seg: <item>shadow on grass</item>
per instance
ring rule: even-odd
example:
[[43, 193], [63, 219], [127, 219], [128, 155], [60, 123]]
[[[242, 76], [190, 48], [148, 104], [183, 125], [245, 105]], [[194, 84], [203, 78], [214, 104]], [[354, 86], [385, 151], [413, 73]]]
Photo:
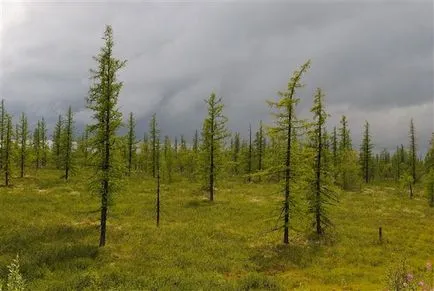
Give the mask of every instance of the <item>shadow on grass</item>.
[[313, 243], [304, 245], [291, 244], [287, 245], [265, 246], [257, 248], [254, 253], [256, 253], [249, 259], [256, 264], [258, 269], [257, 271], [271, 273], [275, 273], [287, 270], [290, 267], [304, 268], [309, 266], [321, 252], [321, 247], [318, 245]]
[[228, 204], [228, 201], [211, 201], [207, 199], [200, 199], [202, 200], [197, 199], [193, 199], [184, 204], [186, 208], [192, 208], [207, 207], [220, 205], [224, 204]]

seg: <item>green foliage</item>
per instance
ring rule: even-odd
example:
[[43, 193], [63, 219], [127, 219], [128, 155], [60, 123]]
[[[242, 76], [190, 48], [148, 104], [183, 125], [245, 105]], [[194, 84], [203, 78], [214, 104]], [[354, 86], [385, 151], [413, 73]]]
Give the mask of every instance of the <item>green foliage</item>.
[[431, 262], [427, 262], [425, 266], [424, 266], [420, 272], [416, 273], [412, 271], [406, 259], [404, 258], [395, 265], [390, 268], [387, 273], [387, 286], [388, 290], [399, 291], [413, 290], [417, 290], [428, 291], [434, 289], [434, 273]]
[[13, 147], [13, 141], [12, 143], [13, 135], [12, 118], [10, 115], [6, 114], [6, 115], [5, 138], [3, 152], [4, 150], [3, 170], [5, 177], [5, 186], [9, 186], [12, 175], [12, 171]]
[[63, 124], [62, 115], [59, 114], [53, 133], [53, 144], [52, 149], [53, 153], [54, 163], [59, 170], [62, 166], [62, 134]]
[[222, 102], [222, 98], [217, 98], [214, 92], [212, 92], [207, 100], [205, 100], [208, 107], [208, 113], [203, 123], [201, 138], [201, 166], [202, 182], [204, 187], [209, 193], [209, 200], [214, 201], [214, 190], [219, 171], [222, 167], [222, 151], [224, 139], [228, 137], [228, 133], [226, 126], [227, 119], [223, 114], [223, 110], [224, 106]]
[[324, 235], [326, 228], [331, 226], [332, 224], [328, 211], [328, 206], [337, 200], [336, 190], [334, 184], [329, 158], [330, 154], [327, 148], [327, 139], [325, 129], [327, 116], [324, 103], [324, 95], [319, 87], [314, 97], [313, 106], [311, 110], [313, 114], [313, 123], [309, 132], [309, 146], [312, 152], [311, 173], [308, 178], [308, 193], [307, 197], [308, 203], [308, 212], [312, 217], [312, 225], [317, 235]]
[[128, 174], [131, 175], [131, 173], [136, 154], [136, 145], [135, 128], [136, 124], [134, 116], [132, 112], [129, 114], [128, 127], [127, 143], [128, 151], [127, 162]]
[[116, 158], [119, 154], [120, 146], [119, 139], [116, 134], [121, 125], [122, 115], [117, 107], [118, 97], [123, 84], [117, 80], [117, 72], [125, 66], [126, 61], [122, 61], [113, 57], [113, 35], [111, 26], [106, 26], [106, 28], [103, 39], [105, 43], [101, 49], [99, 54], [94, 58], [97, 63], [97, 69], [91, 70], [91, 79], [94, 81], [89, 90], [89, 95], [87, 98], [87, 107], [94, 112], [93, 118], [96, 122], [88, 127], [92, 135], [92, 146], [95, 151], [93, 158], [95, 173], [91, 182], [91, 190], [101, 196], [101, 221], [100, 246], [105, 246], [105, 240], [106, 224], [108, 204], [113, 194], [118, 190], [122, 176], [122, 163]]
[[163, 155], [164, 167], [163, 174], [164, 172], [165, 181], [168, 183], [172, 183], [174, 162], [173, 155], [174, 155], [173, 150], [169, 136], [165, 136], [163, 150]]
[[294, 204], [294, 185], [296, 182], [295, 175], [293, 175], [294, 167], [293, 163], [296, 156], [293, 149], [294, 145], [293, 140], [298, 123], [295, 116], [295, 112], [296, 106], [299, 102], [299, 98], [296, 97], [296, 90], [304, 85], [301, 82], [301, 77], [310, 68], [310, 60], [305, 63], [297, 70], [293, 74], [290, 79], [286, 90], [278, 93], [280, 97], [277, 101], [268, 101], [269, 106], [276, 110], [273, 114], [275, 121], [275, 126], [270, 128], [269, 134], [278, 139], [283, 139], [284, 144], [286, 144], [284, 158], [280, 159], [275, 170], [284, 172], [283, 176], [285, 180], [283, 186], [284, 197], [281, 215], [283, 221], [283, 225], [278, 227], [284, 229], [283, 243], [288, 244], [289, 242], [289, 233], [290, 213]]
[[414, 123], [412, 118], [410, 122], [409, 137], [409, 157], [410, 157], [409, 161], [409, 165], [413, 181], [412, 183], [415, 184], [417, 180], [417, 148], [415, 132], [415, 128]]
[[[19, 257], [18, 254], [15, 259], [11, 262], [11, 264], [7, 266], [8, 270], [8, 274], [7, 278], [6, 287], [5, 291], [21, 291], [25, 290], [25, 281], [22, 276], [20, 272], [20, 268]], [[3, 284], [0, 280], [0, 290], [2, 290], [2, 286]]]
[[152, 177], [156, 178], [157, 158], [157, 153], [158, 155], [157, 148], [157, 142], [159, 139], [159, 131], [156, 118], [155, 112], [152, 116], [149, 127], [150, 127], [150, 148], [152, 159]]
[[74, 132], [74, 125], [73, 114], [71, 106], [69, 106], [63, 126], [60, 141], [61, 145], [60, 150], [60, 154], [62, 162], [62, 167], [64, 170], [64, 175], [62, 176], [65, 180], [69, 179], [70, 175], [74, 173], [75, 166], [74, 163], [74, 152], [72, 146], [73, 146]]
[[28, 122], [26, 116], [23, 112], [21, 115], [18, 134], [17, 139], [17, 144], [19, 144], [19, 158], [20, 176], [22, 179], [25, 175], [25, 169], [27, 165], [28, 157], [28, 153], [27, 144], [29, 136]]
[[362, 173], [363, 178], [365, 182], [365, 183], [369, 183], [372, 177], [372, 151], [373, 147], [372, 140], [370, 132], [369, 124], [366, 120], [364, 126], [362, 143], [360, 151], [360, 162]]
[[434, 207], [434, 169], [431, 169], [428, 173], [425, 178], [425, 191], [430, 207]]
[[414, 184], [413, 176], [407, 172], [406, 172], [402, 174], [400, 178], [399, 183], [401, 191], [405, 191], [408, 190], [410, 198], [413, 198], [413, 182]]

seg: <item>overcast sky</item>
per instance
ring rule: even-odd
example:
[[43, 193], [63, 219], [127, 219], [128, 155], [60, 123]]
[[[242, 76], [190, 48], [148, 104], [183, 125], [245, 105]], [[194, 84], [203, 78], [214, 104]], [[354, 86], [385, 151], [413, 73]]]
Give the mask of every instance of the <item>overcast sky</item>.
[[16, 117], [22, 110], [27, 113], [32, 123], [44, 115], [51, 127], [59, 113], [64, 113], [70, 104], [76, 113], [77, 128], [88, 122], [90, 114], [85, 108], [85, 99], [89, 86], [89, 69], [95, 66], [92, 56], [98, 53], [105, 24], [113, 25], [115, 42], [115, 56], [129, 61], [118, 78], [125, 82], [119, 100], [122, 113], [134, 112], [138, 120], [138, 136], [145, 132], [151, 113], [156, 112], [163, 134], [172, 136], [183, 134], [190, 138], [196, 129], [200, 129], [206, 110], [204, 101], [213, 89], [223, 99], [230, 129], [246, 133], [249, 122], [255, 124], [260, 120], [270, 123], [270, 112], [264, 100], [276, 98], [276, 92], [285, 88], [293, 70], [310, 58], [313, 65], [303, 81], [307, 86], [299, 91], [300, 98], [299, 115], [308, 117], [315, 87], [321, 87], [326, 94], [330, 127], [336, 125], [342, 113], [348, 116], [355, 146], [359, 146], [362, 127], [365, 119], [371, 123], [374, 142], [377, 148], [394, 148], [396, 144], [407, 143], [408, 126], [411, 116], [415, 121], [420, 147], [425, 149], [434, 126], [433, 111], [433, 1], [365, 1], [346, 3], [339, 1], [265, 1], [165, 3], [111, 2], [94, 1], [70, 3], [31, 2], [19, 4], [5, 1], [1, 3], [0, 28], [0, 97], [6, 100], [7, 107]]

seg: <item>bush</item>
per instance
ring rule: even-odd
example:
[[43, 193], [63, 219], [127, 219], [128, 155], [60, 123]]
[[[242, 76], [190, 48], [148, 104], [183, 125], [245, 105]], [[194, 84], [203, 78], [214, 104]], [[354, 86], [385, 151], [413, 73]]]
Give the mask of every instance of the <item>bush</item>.
[[[20, 272], [19, 258], [18, 255], [17, 256], [8, 267], [7, 266], [9, 272], [7, 277], [6, 288], [5, 290], [12, 291], [21, 291], [25, 289], [25, 282]], [[3, 290], [4, 285], [2, 281], [0, 281], [0, 291]]]

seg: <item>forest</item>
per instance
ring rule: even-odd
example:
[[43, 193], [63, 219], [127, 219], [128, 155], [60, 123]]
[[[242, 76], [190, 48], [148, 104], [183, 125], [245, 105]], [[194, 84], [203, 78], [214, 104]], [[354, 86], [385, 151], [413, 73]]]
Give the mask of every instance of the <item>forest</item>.
[[92, 121], [83, 129], [76, 128], [72, 106], [66, 107], [51, 133], [43, 116], [32, 129], [25, 112], [16, 117], [8, 113], [7, 95], [1, 102], [0, 121], [0, 164], [2, 185], [0, 192], [0, 290], [434, 290], [434, 273], [431, 263], [434, 259], [434, 133], [430, 141], [418, 140], [417, 124], [408, 119], [408, 138], [392, 150], [376, 148], [369, 119], [360, 130], [363, 140], [353, 140], [350, 128], [351, 116], [341, 116], [339, 124], [328, 124], [327, 94], [320, 88], [311, 93], [310, 119], [299, 119], [297, 110], [305, 72], [316, 69], [309, 59], [294, 70], [274, 99], [263, 99], [273, 121], [270, 125], [256, 119], [244, 132], [230, 132], [223, 97], [212, 91], [204, 96], [202, 129], [190, 129], [191, 135], [169, 136], [159, 129], [159, 116], [153, 114], [148, 128], [137, 128], [135, 112], [123, 116], [118, 106], [124, 84], [117, 76], [129, 63], [116, 55], [112, 26], [106, 25], [101, 48], [94, 57], [95, 66], [91, 69], [88, 95], [83, 101], [92, 113]]

